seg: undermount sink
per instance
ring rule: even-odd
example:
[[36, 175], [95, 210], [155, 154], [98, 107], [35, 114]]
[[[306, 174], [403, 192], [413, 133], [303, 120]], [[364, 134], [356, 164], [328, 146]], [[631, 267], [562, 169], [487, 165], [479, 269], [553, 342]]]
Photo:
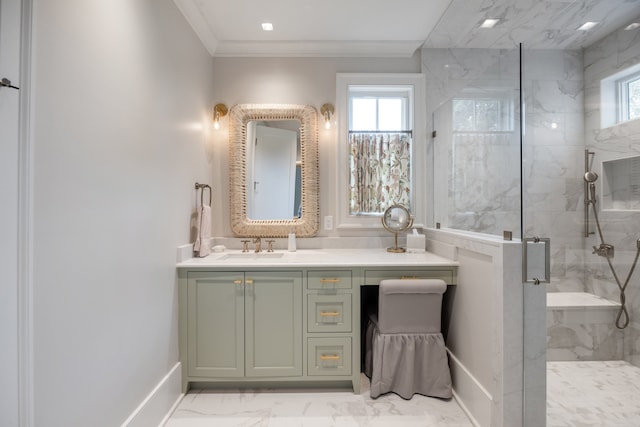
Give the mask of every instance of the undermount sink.
[[262, 252], [258, 253], [252, 252], [246, 253], [240, 253], [226, 254], [219, 258], [221, 260], [247, 259], [268, 259], [281, 258], [284, 254], [281, 252]]

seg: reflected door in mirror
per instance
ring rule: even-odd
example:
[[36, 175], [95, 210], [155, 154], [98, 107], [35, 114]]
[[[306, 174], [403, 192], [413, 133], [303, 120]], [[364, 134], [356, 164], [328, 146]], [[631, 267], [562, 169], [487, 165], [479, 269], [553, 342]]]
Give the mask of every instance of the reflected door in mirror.
[[293, 218], [297, 210], [294, 204], [296, 187], [297, 132], [289, 130], [257, 125], [255, 129], [253, 165], [253, 177], [247, 176], [253, 182], [248, 182], [248, 187], [253, 191], [248, 199], [248, 215], [250, 219], [265, 220]]

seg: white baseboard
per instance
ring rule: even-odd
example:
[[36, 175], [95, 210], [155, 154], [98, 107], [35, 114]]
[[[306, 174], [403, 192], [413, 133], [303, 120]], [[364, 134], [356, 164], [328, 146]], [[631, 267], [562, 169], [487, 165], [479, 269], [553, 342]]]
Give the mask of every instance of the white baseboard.
[[181, 390], [181, 363], [178, 362], [133, 412], [121, 427], [141, 427], [160, 426], [164, 425], [177, 405], [183, 397]]
[[493, 406], [493, 399], [491, 395], [459, 360], [448, 350], [450, 368], [453, 382], [454, 392], [454, 397], [462, 409], [470, 419], [473, 425], [477, 427], [489, 427], [491, 424], [491, 418]]

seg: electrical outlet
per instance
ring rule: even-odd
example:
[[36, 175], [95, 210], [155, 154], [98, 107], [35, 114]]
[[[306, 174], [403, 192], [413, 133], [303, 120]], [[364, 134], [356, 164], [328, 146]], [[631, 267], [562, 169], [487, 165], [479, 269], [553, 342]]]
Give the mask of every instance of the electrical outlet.
[[333, 217], [329, 215], [324, 217], [324, 229], [327, 230], [332, 230], [333, 228]]

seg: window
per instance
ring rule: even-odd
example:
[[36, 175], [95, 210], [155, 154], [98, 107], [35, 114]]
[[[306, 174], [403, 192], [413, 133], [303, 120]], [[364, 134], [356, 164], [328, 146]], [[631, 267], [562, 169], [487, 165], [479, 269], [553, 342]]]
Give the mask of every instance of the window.
[[349, 131], [394, 131], [407, 130], [410, 126], [408, 122], [410, 98], [410, 94], [411, 88], [406, 88], [405, 92], [399, 93], [393, 93], [381, 90], [384, 88], [374, 88], [363, 86], [351, 85], [348, 90], [349, 92]]
[[[422, 116], [423, 88], [423, 75], [367, 75], [337, 74], [338, 105], [340, 109], [338, 198], [338, 227], [381, 227], [380, 216], [390, 206], [397, 203], [405, 205], [415, 218], [416, 224], [424, 219], [424, 184], [425, 168], [415, 166], [425, 162], [424, 131], [419, 130], [414, 118]], [[421, 140], [420, 148], [415, 147]], [[416, 191], [419, 195], [416, 201]]]
[[604, 128], [640, 118], [640, 63], [606, 78], [601, 81], [601, 99], [600, 103], [601, 121], [601, 127]]
[[640, 117], [640, 71], [617, 81], [618, 91], [618, 101], [619, 109], [618, 116], [619, 118], [618, 122], [629, 121]]
[[513, 131], [513, 103], [508, 92], [496, 90], [489, 93], [465, 93], [463, 98], [453, 99], [452, 107], [453, 109], [453, 128], [454, 132], [490, 132]]

